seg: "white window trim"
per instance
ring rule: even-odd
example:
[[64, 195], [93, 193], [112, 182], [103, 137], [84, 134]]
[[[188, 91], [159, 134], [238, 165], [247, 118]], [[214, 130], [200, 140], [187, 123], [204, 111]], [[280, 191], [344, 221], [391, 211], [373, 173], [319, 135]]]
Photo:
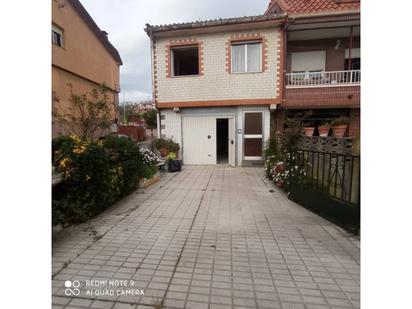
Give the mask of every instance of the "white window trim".
[[63, 48], [64, 46], [64, 30], [56, 25], [52, 24], [52, 31], [60, 35], [61, 39], [61, 45], [55, 44], [53, 44]]
[[[262, 42], [260, 41], [249, 41], [247, 42], [236, 42], [231, 44], [231, 72], [234, 74], [241, 74], [254, 73], [258, 73], [262, 72]], [[243, 72], [235, 72], [233, 69], [233, 46], [237, 46], [239, 45], [243, 45], [245, 49], [245, 71]], [[247, 45], [249, 44], [259, 44], [259, 70], [255, 71], [248, 71], [248, 64], [247, 66], [248, 58], [248, 50]]]
[[174, 50], [178, 49], [191, 48], [189, 47], [197, 48], [199, 54], [199, 48], [200, 48], [199, 44], [192, 44], [194, 45], [171, 46], [170, 49], [170, 56], [171, 64], [170, 62], [171, 68], [171, 72], [170, 70], [171, 76], [172, 78], [176, 78], [195, 77], [200, 76], [200, 56], [198, 60], [199, 72], [198, 74], [182, 75], [175, 75], [174, 58]]
[[252, 138], [261, 138], [262, 140], [262, 151], [263, 153], [264, 137], [264, 112], [260, 110], [250, 110], [248, 111], [244, 111], [243, 114], [243, 133], [245, 130], [245, 117], [247, 113], [261, 113], [262, 115], [262, 124], [261, 122], [262, 128], [262, 133], [260, 134], [243, 134], [243, 146], [242, 144], [243, 150], [243, 160], [246, 161], [251, 160], [255, 161], [264, 159], [263, 158], [262, 156], [245, 156], [245, 139]]

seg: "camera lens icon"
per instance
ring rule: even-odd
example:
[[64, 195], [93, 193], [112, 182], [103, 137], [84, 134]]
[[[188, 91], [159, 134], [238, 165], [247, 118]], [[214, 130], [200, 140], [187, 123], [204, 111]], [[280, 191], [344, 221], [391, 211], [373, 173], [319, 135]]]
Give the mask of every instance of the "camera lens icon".
[[65, 295], [68, 296], [78, 296], [80, 293], [80, 288], [79, 290], [80, 284], [81, 283], [77, 280], [72, 281], [68, 280], [64, 283], [66, 289], [65, 290]]

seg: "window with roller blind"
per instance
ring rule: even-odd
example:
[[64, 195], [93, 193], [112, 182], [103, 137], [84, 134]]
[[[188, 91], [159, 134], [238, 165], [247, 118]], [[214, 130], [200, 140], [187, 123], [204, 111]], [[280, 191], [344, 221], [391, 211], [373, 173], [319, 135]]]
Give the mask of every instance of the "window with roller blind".
[[291, 55], [291, 65], [293, 73], [314, 72], [321, 72], [325, 70], [326, 60], [326, 51], [321, 51], [299, 52], [293, 52]]
[[232, 43], [231, 50], [231, 73], [243, 73], [262, 72], [262, 46], [261, 42], [257, 41], [253, 42], [241, 43], [243, 42], [236, 43]]
[[64, 33], [62, 28], [61, 28], [56, 25], [52, 24], [52, 43], [58, 46], [63, 47], [63, 33]]

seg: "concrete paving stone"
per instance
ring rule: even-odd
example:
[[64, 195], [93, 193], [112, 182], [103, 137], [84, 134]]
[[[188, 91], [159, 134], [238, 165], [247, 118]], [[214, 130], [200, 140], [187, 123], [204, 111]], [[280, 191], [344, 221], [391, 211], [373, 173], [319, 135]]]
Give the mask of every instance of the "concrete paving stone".
[[168, 308], [184, 308], [185, 304], [185, 302], [184, 300], [180, 300], [170, 299], [166, 298], [164, 302], [164, 306]]
[[114, 305], [114, 302], [105, 301], [95, 300], [90, 306], [89, 308], [98, 309], [112, 309]]
[[234, 297], [233, 302], [235, 305], [244, 306], [251, 308], [257, 307], [256, 306], [256, 299], [252, 298], [254, 297], [248, 298], [242, 298]]
[[188, 309], [208, 309], [209, 305], [206, 303], [187, 302], [186, 303], [185, 308]]
[[262, 300], [258, 299], [257, 302], [258, 308], [271, 309], [281, 309], [281, 303], [277, 301]]
[[209, 301], [209, 295], [205, 295], [199, 294], [190, 293], [188, 297], [188, 301], [199, 302], [204, 302], [208, 303]]
[[87, 299], [73, 298], [70, 303], [69, 305], [72, 306], [77, 306], [88, 307], [92, 302], [92, 300]]
[[136, 304], [132, 304], [120, 303], [115, 303], [113, 307], [111, 308], [114, 309], [136, 309]]
[[282, 309], [305, 309], [305, 308], [304, 304], [300, 303], [294, 303], [282, 302], [281, 305]]
[[[165, 307], [174, 308], [287, 308], [344, 308], [359, 308], [360, 272], [359, 239], [349, 235], [340, 228], [290, 201], [285, 194], [264, 178], [263, 168], [257, 167], [235, 168], [219, 165], [215, 166], [184, 166], [184, 170], [177, 174], [163, 174], [161, 181], [144, 190], [138, 190], [89, 222], [68, 229], [66, 234], [53, 244], [53, 295], [56, 303], [63, 300], [65, 280], [111, 279], [134, 279], [137, 288], [145, 288], [145, 296], [139, 298], [138, 308], [149, 307], [166, 296]], [[86, 299], [91, 308], [114, 305], [108, 297], [96, 300]], [[89, 223], [105, 236], [96, 242], [89, 233]], [[128, 296], [118, 299], [130, 301], [137, 298]], [[65, 307], [82, 307], [73, 302]], [[69, 260], [73, 261], [65, 269], [62, 265]], [[118, 301], [119, 307], [126, 304]]]

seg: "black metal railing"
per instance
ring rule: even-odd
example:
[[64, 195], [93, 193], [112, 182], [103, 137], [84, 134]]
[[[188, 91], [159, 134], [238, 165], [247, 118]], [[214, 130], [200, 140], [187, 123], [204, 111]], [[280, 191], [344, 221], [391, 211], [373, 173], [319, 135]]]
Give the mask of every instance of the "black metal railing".
[[[356, 226], [355, 228], [359, 229], [360, 209], [360, 156], [328, 152], [324, 152], [309, 150], [299, 150], [291, 156], [296, 169], [299, 172], [293, 174], [290, 179], [292, 200], [296, 195], [299, 202], [309, 206], [320, 212], [326, 213], [328, 217], [332, 216], [335, 221], [344, 221]], [[335, 211], [334, 207], [339, 209]]]

